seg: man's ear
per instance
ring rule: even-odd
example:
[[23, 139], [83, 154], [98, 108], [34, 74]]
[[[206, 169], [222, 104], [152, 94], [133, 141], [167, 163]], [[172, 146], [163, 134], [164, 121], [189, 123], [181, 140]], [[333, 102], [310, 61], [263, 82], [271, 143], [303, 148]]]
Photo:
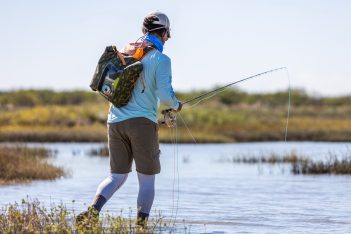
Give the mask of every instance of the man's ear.
[[168, 38], [167, 31], [165, 30], [162, 35], [162, 41], [165, 42], [166, 42]]

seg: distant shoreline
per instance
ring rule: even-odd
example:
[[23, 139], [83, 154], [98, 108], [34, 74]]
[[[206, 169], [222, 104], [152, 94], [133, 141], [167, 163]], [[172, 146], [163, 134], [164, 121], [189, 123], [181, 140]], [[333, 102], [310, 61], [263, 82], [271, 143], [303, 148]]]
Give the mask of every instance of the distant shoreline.
[[[340, 142], [351, 141], [351, 96], [320, 98], [307, 95], [303, 90], [292, 90], [291, 97], [290, 116], [287, 120], [288, 102], [288, 93], [284, 91], [266, 94], [249, 94], [239, 89], [227, 89], [217, 95], [195, 106], [185, 105], [182, 111], [177, 114], [177, 134], [179, 143], [194, 143], [193, 136], [200, 143], [258, 142], [267, 141], [284, 141], [286, 125], [288, 121], [288, 141], [319, 141]], [[55, 92], [48, 90], [21, 90], [19, 91], [0, 93], [0, 142], [102, 142], [107, 141], [106, 126], [106, 119], [110, 104], [96, 93], [86, 91], [64, 92]], [[159, 138], [161, 143], [172, 143], [172, 138], [169, 130], [164, 126], [159, 126]], [[197, 91], [186, 93], [177, 93], [178, 100], [187, 100], [202, 93]], [[159, 119], [164, 118], [159, 112]], [[159, 110], [166, 109], [162, 105]]]

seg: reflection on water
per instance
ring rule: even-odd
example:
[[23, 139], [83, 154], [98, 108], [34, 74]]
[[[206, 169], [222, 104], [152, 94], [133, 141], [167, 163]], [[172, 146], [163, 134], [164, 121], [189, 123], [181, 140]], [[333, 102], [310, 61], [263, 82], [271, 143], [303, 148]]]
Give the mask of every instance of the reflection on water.
[[[330, 151], [341, 155], [351, 148], [351, 143], [304, 143], [248, 143], [232, 144], [178, 145], [178, 156], [179, 168], [175, 166], [174, 146], [166, 144], [161, 145], [162, 154], [161, 158], [162, 172], [156, 177], [157, 189], [153, 208], [157, 210], [153, 215], [159, 212], [167, 219], [177, 216], [177, 223], [183, 228], [183, 219], [187, 223], [188, 231], [196, 233], [328, 233], [351, 233], [351, 176], [312, 176], [292, 175], [286, 166], [270, 166], [227, 163], [237, 155], [258, 155], [267, 154], [272, 152], [284, 154], [294, 150], [309, 157], [320, 159], [327, 156]], [[93, 199], [97, 185], [108, 175], [109, 169], [108, 158], [92, 156], [87, 156], [86, 152], [94, 148], [102, 146], [102, 144], [79, 143], [69, 144], [39, 144], [59, 152], [52, 162], [69, 170], [71, 176], [54, 181], [41, 181], [23, 185], [0, 186], [1, 205], [18, 202], [27, 195], [31, 198], [36, 198], [48, 205], [53, 202], [58, 203], [62, 202], [78, 211], [83, 210]], [[132, 172], [124, 186], [120, 189], [106, 205], [103, 210], [119, 214], [121, 209], [125, 210], [125, 214], [129, 216], [129, 207], [135, 210], [138, 188], [136, 173]], [[178, 175], [179, 171], [179, 191], [178, 188]]]

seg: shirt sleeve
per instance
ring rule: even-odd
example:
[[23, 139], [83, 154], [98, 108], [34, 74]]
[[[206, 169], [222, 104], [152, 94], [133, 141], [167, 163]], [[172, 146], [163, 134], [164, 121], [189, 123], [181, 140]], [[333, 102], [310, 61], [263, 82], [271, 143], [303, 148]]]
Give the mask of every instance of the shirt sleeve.
[[161, 60], [156, 70], [156, 80], [157, 94], [161, 102], [173, 109], [178, 109], [179, 105], [179, 103], [177, 99], [173, 90], [172, 83], [171, 61], [167, 56], [166, 58]]

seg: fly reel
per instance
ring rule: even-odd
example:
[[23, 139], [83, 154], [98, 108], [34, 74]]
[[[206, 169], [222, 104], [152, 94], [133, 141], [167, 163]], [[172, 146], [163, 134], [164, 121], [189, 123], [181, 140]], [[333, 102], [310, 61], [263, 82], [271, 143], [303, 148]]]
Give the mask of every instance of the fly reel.
[[172, 128], [176, 127], [176, 116], [174, 110], [170, 109], [164, 109], [166, 110], [162, 110], [161, 114], [163, 114], [164, 118], [164, 120], [160, 123], [168, 125], [167, 126], [167, 127]]

